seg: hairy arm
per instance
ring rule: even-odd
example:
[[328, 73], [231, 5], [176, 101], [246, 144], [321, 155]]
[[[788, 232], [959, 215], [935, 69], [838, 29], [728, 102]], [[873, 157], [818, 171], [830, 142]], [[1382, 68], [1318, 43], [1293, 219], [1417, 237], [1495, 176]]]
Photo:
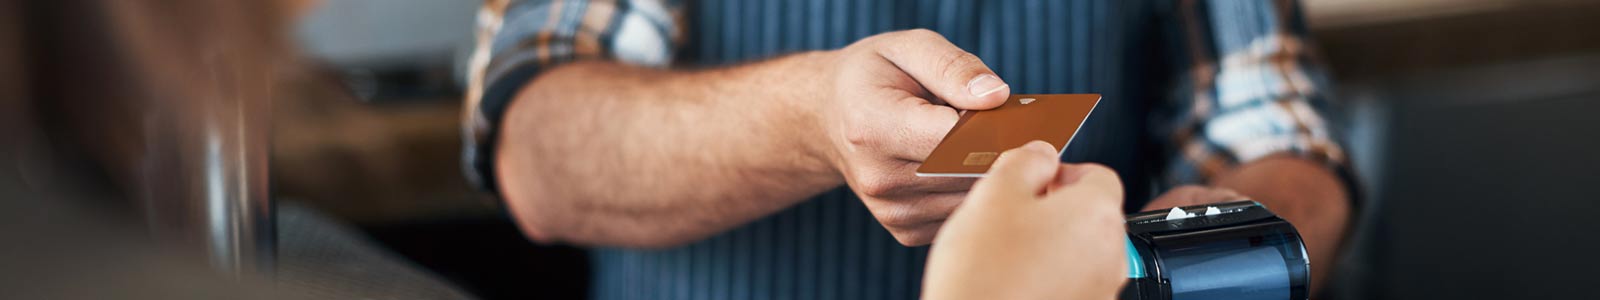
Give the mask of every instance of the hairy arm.
[[904, 245], [927, 244], [973, 183], [971, 179], [915, 177], [913, 170], [957, 121], [957, 109], [988, 109], [1000, 105], [1009, 94], [1009, 87], [978, 59], [929, 30], [908, 30], [875, 35], [838, 50], [808, 52], [735, 67], [694, 71], [678, 71], [633, 67], [598, 60], [556, 66], [518, 88], [501, 122], [493, 161], [497, 186], [527, 235], [537, 240], [638, 247], [668, 246], [700, 239], [767, 215], [823, 191], [848, 183], [882, 225]]
[[525, 233], [536, 240], [643, 247], [661, 247], [698, 239], [777, 211], [845, 182], [819, 147], [823, 130], [807, 127], [818, 123], [808, 101], [825, 92], [826, 53], [815, 51], [736, 67], [695, 71], [677, 71], [635, 67], [606, 61], [578, 62], [547, 71], [518, 92], [503, 121], [495, 163], [502, 193]]
[[986, 109], [998, 106], [1009, 94], [1009, 86], [976, 57], [928, 29], [881, 33], [836, 50], [809, 52], [740, 66], [694, 71], [655, 69], [635, 66], [668, 67], [681, 35], [680, 1], [635, 0], [622, 7], [611, 1], [540, 1], [490, 0], [478, 11], [478, 45], [471, 59], [463, 120], [467, 175], [482, 188], [499, 192], [527, 235], [537, 241], [616, 246], [661, 247], [697, 240], [770, 214], [828, 189], [848, 184], [877, 220], [900, 242], [907, 245], [927, 244], [951, 211], [962, 201], [972, 179], [916, 178], [913, 171], [957, 120], [959, 109]]

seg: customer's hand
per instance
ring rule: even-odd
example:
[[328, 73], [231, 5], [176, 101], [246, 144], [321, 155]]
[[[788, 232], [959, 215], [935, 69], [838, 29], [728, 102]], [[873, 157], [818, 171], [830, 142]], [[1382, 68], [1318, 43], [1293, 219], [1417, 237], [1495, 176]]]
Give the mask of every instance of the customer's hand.
[[950, 213], [962, 200], [974, 180], [957, 178], [922, 178], [915, 176], [915, 170], [958, 120], [958, 110], [988, 109], [1000, 106], [1009, 95], [1010, 89], [979, 58], [955, 46], [936, 33], [926, 30], [910, 30], [875, 35], [824, 56], [832, 63], [831, 91], [821, 91], [825, 96], [816, 115], [828, 141], [818, 143], [829, 148], [822, 150], [880, 223], [904, 245], [928, 244]]
[[968, 200], [950, 219], [937, 237], [931, 250], [924, 282], [924, 298], [936, 299], [1113, 299], [1126, 278], [1124, 219], [1120, 209], [1123, 193], [1117, 174], [1102, 166], [1091, 164], [1059, 164], [1054, 148], [1043, 142], [1036, 141], [1001, 154], [985, 178], [977, 182]]
[[1194, 185], [1184, 185], [1170, 190], [1149, 202], [1143, 207], [1142, 211], [1165, 210], [1175, 207], [1218, 203], [1248, 199], [1248, 198], [1230, 189], [1225, 188]]

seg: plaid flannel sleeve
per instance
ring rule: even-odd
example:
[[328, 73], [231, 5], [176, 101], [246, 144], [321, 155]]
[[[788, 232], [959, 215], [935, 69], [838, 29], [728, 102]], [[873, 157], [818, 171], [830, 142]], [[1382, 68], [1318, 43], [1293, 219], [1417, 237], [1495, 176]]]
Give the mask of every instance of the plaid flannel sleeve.
[[1236, 165], [1272, 155], [1287, 154], [1325, 164], [1352, 186], [1347, 159], [1328, 121], [1330, 112], [1329, 82], [1324, 70], [1314, 63], [1304, 36], [1306, 30], [1297, 3], [1291, 0], [1214, 1], [1180, 0], [1174, 10], [1174, 43], [1181, 46], [1175, 54], [1181, 68], [1166, 107], [1178, 108], [1169, 112], [1157, 138], [1168, 145], [1169, 164], [1166, 168], [1165, 186], [1201, 183]]
[[544, 70], [563, 63], [586, 59], [610, 59], [638, 65], [664, 66], [669, 64], [680, 41], [682, 21], [678, 18], [679, 2], [668, 0], [489, 0], [479, 9], [475, 34], [477, 43], [469, 61], [468, 86], [463, 109], [463, 160], [465, 171], [470, 180], [487, 191], [496, 191], [494, 175], [494, 153], [501, 117], [520, 88]]

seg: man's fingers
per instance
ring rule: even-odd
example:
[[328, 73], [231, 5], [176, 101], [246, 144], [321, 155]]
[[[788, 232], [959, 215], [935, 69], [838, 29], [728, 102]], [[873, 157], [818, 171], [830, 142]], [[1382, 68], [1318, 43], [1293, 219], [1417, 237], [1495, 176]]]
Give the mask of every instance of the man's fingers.
[[865, 201], [876, 220], [902, 243], [909, 246], [924, 245], [931, 241], [940, 226], [949, 216], [966, 198], [966, 192], [954, 192], [952, 193], [936, 193], [920, 195], [914, 198], [888, 199], [879, 199], [875, 201]]
[[1213, 188], [1205, 199], [1206, 203], [1216, 203], [1239, 200], [1244, 200], [1246, 197], [1231, 189], [1225, 188]]
[[1151, 200], [1142, 209], [1142, 211], [1163, 210], [1173, 207], [1192, 205], [1196, 203], [1194, 200], [1199, 195], [1207, 192], [1206, 188], [1195, 185], [1185, 185], [1173, 188]]
[[895, 90], [879, 90], [867, 95], [869, 97], [886, 99], [890, 101], [858, 101], [849, 113], [849, 124], [856, 124], [842, 133], [849, 143], [857, 147], [864, 147], [888, 157], [911, 162], [920, 162], [924, 160], [959, 120], [959, 114], [953, 107], [931, 104], [926, 100], [905, 91]]
[[884, 151], [894, 157], [910, 161], [920, 162], [925, 160], [954, 126], [960, 117], [953, 108], [925, 103], [912, 103], [912, 101], [920, 102], [924, 100], [912, 98], [895, 104], [908, 108], [899, 114], [901, 122], [894, 125], [894, 138], [884, 145]]
[[988, 201], [1013, 201], [1017, 199], [1034, 199], [1056, 177], [1059, 161], [1057, 153], [1053, 146], [1043, 141], [1032, 141], [1021, 147], [1003, 152], [993, 164], [984, 178], [979, 181], [973, 189]]
[[1010, 94], [1009, 85], [1003, 81], [976, 56], [961, 49], [948, 41], [940, 34], [924, 29], [915, 29], [883, 35], [874, 47], [880, 55], [908, 74], [936, 96], [953, 106], [962, 109], [988, 109], [1000, 106]]
[[903, 162], [887, 162], [894, 165], [876, 165], [867, 167], [876, 169], [857, 172], [856, 181], [852, 183], [851, 188], [857, 192], [870, 197], [908, 197], [931, 193], [962, 192], [970, 190], [974, 184], [975, 178], [945, 177], [922, 177], [914, 175], [917, 163]]
[[961, 192], [953, 193], [936, 193], [920, 195], [913, 197], [906, 197], [887, 199], [878, 199], [874, 201], [865, 201], [869, 209], [877, 220], [887, 229], [893, 232], [898, 232], [918, 228], [930, 223], [941, 222], [964, 201], [967, 193]]
[[1198, 205], [1212, 203], [1217, 203], [1238, 200], [1247, 198], [1232, 190], [1225, 188], [1218, 188], [1195, 185], [1184, 185], [1169, 190], [1147, 204], [1142, 210], [1147, 211], [1168, 209], [1172, 207]]
[[934, 241], [940, 229], [945, 223], [945, 219], [940, 220], [922, 225], [916, 228], [907, 230], [894, 235], [897, 241], [905, 246], [913, 247], [927, 245]]

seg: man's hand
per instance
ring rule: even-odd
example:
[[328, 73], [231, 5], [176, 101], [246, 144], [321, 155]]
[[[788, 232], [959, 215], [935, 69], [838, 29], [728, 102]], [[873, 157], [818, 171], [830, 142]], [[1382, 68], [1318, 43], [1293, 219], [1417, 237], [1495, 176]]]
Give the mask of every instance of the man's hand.
[[1248, 198], [1230, 189], [1218, 187], [1211, 187], [1196, 185], [1183, 185], [1168, 191], [1146, 204], [1141, 211], [1166, 210], [1175, 207], [1219, 203], [1249, 199]]
[[1103, 166], [1060, 164], [1055, 150], [1045, 142], [1036, 141], [1002, 154], [984, 179], [978, 181], [966, 203], [950, 218], [931, 250], [925, 277], [923, 297], [930, 299], [1113, 299], [1126, 277], [1124, 218], [1121, 211], [1122, 187], [1116, 173]]
[[1211, 186], [1182, 186], [1169, 191], [1153, 200], [1144, 207], [1143, 211], [1164, 210], [1178, 206], [1187, 206], [1250, 199], [1261, 203], [1276, 214], [1293, 224], [1304, 240], [1312, 263], [1312, 288], [1314, 293], [1329, 276], [1338, 245], [1350, 216], [1349, 200], [1342, 182], [1325, 166], [1303, 159], [1279, 155], [1250, 162], [1218, 175], [1210, 181]]
[[918, 178], [914, 171], [958, 120], [958, 110], [990, 109], [1002, 105], [1011, 90], [979, 58], [955, 46], [936, 33], [926, 30], [910, 30], [880, 34], [864, 39], [843, 49], [831, 52], [834, 68], [831, 96], [824, 100], [817, 115], [828, 141], [816, 143], [828, 148], [822, 150], [880, 223], [904, 245], [927, 245], [947, 217], [963, 199], [974, 180], [954, 178]]
[[971, 179], [917, 178], [914, 170], [958, 119], [957, 109], [990, 109], [1002, 104], [1010, 89], [977, 58], [925, 29], [879, 34], [839, 50], [806, 52], [731, 67], [694, 70], [669, 70], [635, 67], [608, 61], [579, 61], [547, 70], [521, 89], [507, 109], [499, 131], [494, 170], [504, 199], [525, 233], [535, 241], [632, 247], [666, 247], [699, 240], [776, 212], [845, 183], [854, 189], [879, 221], [905, 245], [926, 244], [973, 183]]

